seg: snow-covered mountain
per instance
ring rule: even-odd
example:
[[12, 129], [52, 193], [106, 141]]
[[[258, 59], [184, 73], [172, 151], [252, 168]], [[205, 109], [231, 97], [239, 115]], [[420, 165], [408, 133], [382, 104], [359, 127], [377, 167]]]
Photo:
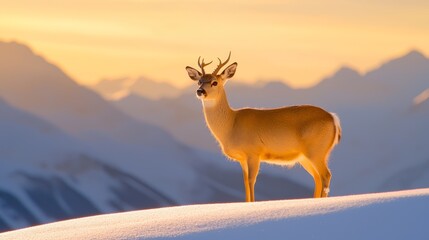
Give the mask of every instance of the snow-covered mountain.
[[100, 160], [83, 144], [51, 124], [32, 115], [16, 109], [0, 99], [0, 160], [1, 164], [0, 173], [0, 231], [12, 228], [17, 228], [60, 219], [72, 218], [100, 213], [174, 205], [175, 202], [138, 178]]
[[[104, 161], [115, 166], [119, 166], [133, 175], [140, 177], [154, 186], [167, 192], [173, 189], [182, 189], [179, 191], [191, 191], [195, 185], [193, 183], [197, 174], [189, 163], [198, 159], [195, 153], [190, 149], [176, 142], [164, 131], [156, 127], [136, 121], [121, 112], [92, 91], [77, 84], [53, 64], [48, 63], [44, 58], [36, 55], [26, 46], [13, 42], [0, 44], [0, 96], [15, 107], [31, 113], [53, 124], [74, 137], [84, 142]], [[160, 171], [166, 174], [159, 175]]]
[[[181, 96], [171, 99], [151, 100], [134, 94], [114, 103], [120, 110], [90, 90], [77, 84], [59, 69], [22, 44], [0, 42], [0, 94], [2, 110], [0, 169], [0, 198], [4, 207], [0, 212], [0, 226], [16, 228], [36, 223], [82, 215], [167, 205], [231, 201], [240, 201], [243, 197], [241, 170], [237, 164], [228, 161], [219, 154], [218, 147], [205, 126], [200, 103], [194, 96], [194, 90], [185, 90]], [[278, 81], [253, 86], [229, 82], [227, 91], [232, 107], [273, 107], [296, 104], [312, 104], [319, 105], [339, 114], [343, 127], [343, 139], [332, 155], [330, 165], [333, 172], [332, 191], [334, 195], [404, 189], [429, 186], [429, 151], [427, 145], [429, 110], [426, 94], [429, 84], [429, 60], [419, 52], [413, 51], [406, 55], [383, 64], [368, 73], [360, 74], [352, 69], [344, 67], [312, 88], [295, 90]], [[263, 200], [311, 196], [312, 180], [301, 168], [290, 169], [263, 167], [256, 188], [257, 200]], [[79, 199], [72, 202], [63, 199]]]
[[105, 240], [172, 239], [249, 239], [329, 239], [333, 240], [352, 239], [388, 239], [392, 240], [413, 239], [420, 240], [427, 239], [429, 232], [427, 225], [429, 189], [419, 189], [406, 191], [336, 197], [323, 199], [310, 199], [241, 203], [209, 204], [166, 208], [96, 216], [59, 222], [0, 234], [0, 238], [6, 240], [24, 239], [45, 240], [57, 240], [62, 239], [73, 240], [82, 239]]
[[[137, 176], [159, 189], [166, 194], [175, 196], [176, 200], [181, 203], [204, 202], [211, 196], [210, 201], [218, 201], [225, 198], [212, 193], [224, 192], [221, 186], [229, 188], [230, 183], [226, 181], [219, 185], [203, 185], [212, 181], [211, 176], [206, 169], [209, 165], [212, 171], [228, 175], [229, 171], [237, 172], [237, 178], [241, 183], [241, 170], [233, 167], [225, 161], [223, 166], [210, 166], [224, 157], [217, 154], [213, 154], [191, 148], [179, 143], [164, 130], [153, 125], [135, 120], [113, 106], [94, 92], [77, 84], [57, 67], [40, 56], [36, 55], [27, 46], [14, 42], [0, 44], [0, 56], [2, 56], [0, 63], [0, 95], [12, 105], [29, 112], [57, 126], [71, 135], [81, 140], [91, 147], [98, 157], [110, 164], [117, 166], [133, 175]], [[227, 194], [227, 199], [234, 200], [242, 199], [242, 191], [241, 187], [235, 191], [235, 195]], [[273, 194], [261, 198], [293, 196], [288, 193]], [[299, 186], [284, 179], [286, 185]], [[303, 188], [301, 192], [307, 192], [307, 188]], [[7, 56], [15, 56], [8, 60]]]
[[[21, 227], [37, 223], [91, 214], [171, 205], [228, 201], [239, 201], [243, 199], [242, 179], [240, 168], [219, 155], [192, 148], [178, 142], [167, 132], [156, 126], [138, 121], [125, 114], [94, 92], [77, 84], [56, 66], [46, 61], [43, 57], [36, 55], [27, 46], [14, 42], [0, 42], [0, 99], [1, 114], [0, 123], [0, 180], [0, 224], [3, 229]], [[282, 177], [266, 174], [261, 176], [260, 186], [265, 190], [258, 192], [259, 199], [276, 199], [311, 196], [311, 189]], [[282, 185], [274, 190], [263, 186]]]
[[178, 88], [166, 82], [159, 82], [143, 77], [137, 78], [130, 78], [108, 79], [103, 79], [92, 87], [96, 91], [101, 94], [104, 98], [112, 100], [120, 99], [129, 95], [130, 94], [136, 94], [151, 99], [155, 100], [165, 98], [170, 98], [177, 97], [182, 92]]
[[[229, 82], [226, 89], [230, 103], [234, 108], [247, 107], [278, 107], [286, 105], [309, 104], [318, 105], [338, 114], [341, 118], [343, 130], [343, 139], [332, 155], [330, 165], [333, 171], [332, 194], [346, 194], [405, 189], [429, 186], [429, 149], [427, 145], [429, 133], [429, 110], [426, 90], [429, 86], [429, 59], [417, 51], [411, 51], [405, 55], [386, 62], [363, 75], [348, 67], [342, 67], [332, 75], [324, 79], [316, 86], [305, 89], [293, 89], [280, 82], [270, 82], [266, 84], [254, 86]], [[183, 143], [218, 153], [218, 147], [205, 126], [201, 104], [195, 97], [194, 91], [187, 91], [178, 98], [155, 101], [132, 95], [115, 102], [117, 106], [133, 117], [158, 126], [168, 131]], [[296, 175], [295, 170], [287, 173], [301, 182], [313, 185], [305, 174]]]

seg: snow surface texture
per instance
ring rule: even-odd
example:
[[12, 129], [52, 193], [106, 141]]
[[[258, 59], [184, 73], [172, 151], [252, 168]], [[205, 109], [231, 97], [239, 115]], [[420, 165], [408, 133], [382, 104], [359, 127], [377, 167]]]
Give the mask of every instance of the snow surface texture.
[[4, 240], [21, 239], [41, 239], [45, 240], [74, 239], [112, 240], [119, 239], [150, 239], [154, 238], [200, 239], [317, 239], [427, 239], [429, 232], [427, 225], [429, 213], [429, 188], [395, 192], [357, 195], [319, 199], [307, 199], [272, 201], [249, 203], [233, 203], [198, 205], [164, 208], [123, 213], [102, 215], [60, 222], [33, 227], [0, 234], [0, 239]]

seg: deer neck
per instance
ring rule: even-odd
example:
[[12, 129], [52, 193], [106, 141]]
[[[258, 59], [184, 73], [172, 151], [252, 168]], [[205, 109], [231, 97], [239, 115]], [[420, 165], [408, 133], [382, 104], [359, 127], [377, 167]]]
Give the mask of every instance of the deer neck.
[[235, 111], [230, 107], [224, 90], [220, 94], [219, 98], [211, 100], [203, 100], [203, 107], [205, 119], [208, 126], [210, 130], [216, 139], [221, 143], [226, 139], [231, 131], [235, 118]]

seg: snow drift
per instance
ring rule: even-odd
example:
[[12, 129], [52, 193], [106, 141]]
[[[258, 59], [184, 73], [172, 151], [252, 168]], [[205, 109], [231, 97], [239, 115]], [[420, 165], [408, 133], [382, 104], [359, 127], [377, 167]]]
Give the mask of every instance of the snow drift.
[[429, 189], [417, 189], [407, 191], [335, 197], [322, 199], [310, 199], [271, 201], [250, 203], [233, 203], [198, 205], [164, 208], [123, 213], [102, 215], [60, 222], [33, 227], [0, 234], [0, 238], [4, 240], [21, 239], [41, 239], [45, 240], [56, 239], [88, 239], [99, 240], [168, 238], [183, 239], [277, 239], [281, 238], [296, 239], [424, 239], [429, 233], [427, 226], [427, 217], [429, 213]]

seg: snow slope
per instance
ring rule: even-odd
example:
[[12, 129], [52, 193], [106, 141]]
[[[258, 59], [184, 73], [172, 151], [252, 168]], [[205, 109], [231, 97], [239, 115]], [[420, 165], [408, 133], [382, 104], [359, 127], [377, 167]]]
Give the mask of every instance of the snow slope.
[[24, 239], [42, 240], [79, 239], [108, 240], [125, 239], [157, 239], [162, 238], [189, 239], [306, 239], [427, 239], [429, 232], [427, 225], [429, 213], [429, 189], [406, 190], [407, 191], [335, 197], [323, 199], [308, 199], [273, 201], [249, 203], [233, 203], [198, 205], [164, 208], [123, 213], [102, 215], [60, 222], [33, 227], [0, 234], [1, 240]]

